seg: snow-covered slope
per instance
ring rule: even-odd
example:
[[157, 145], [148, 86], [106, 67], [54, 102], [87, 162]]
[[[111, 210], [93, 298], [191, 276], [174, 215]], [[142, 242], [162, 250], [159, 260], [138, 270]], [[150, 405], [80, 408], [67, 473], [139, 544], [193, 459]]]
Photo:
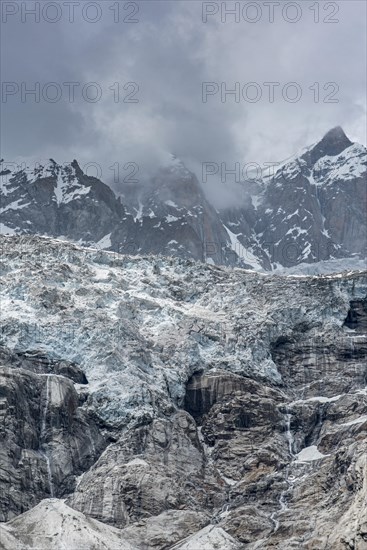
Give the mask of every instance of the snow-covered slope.
[[41, 234], [67, 238], [77, 242], [88, 244], [102, 243], [102, 246], [109, 247], [108, 235], [117, 234], [122, 247], [126, 246], [127, 236], [133, 231], [134, 223], [132, 218], [128, 216], [121, 202], [109, 187], [96, 178], [85, 175], [75, 160], [70, 164], [59, 165], [51, 158], [48, 164], [34, 168], [22, 168], [9, 173], [5, 169], [0, 174], [1, 185], [0, 194], [0, 213], [1, 233], [20, 234]]
[[291, 267], [296, 265], [350, 257], [354, 254], [366, 257], [367, 245], [367, 221], [366, 217], [367, 191], [367, 152], [365, 147], [351, 142], [340, 127], [331, 130], [317, 143], [291, 158], [277, 168], [275, 173], [266, 177], [257, 195], [256, 208], [247, 207], [238, 207], [237, 212], [223, 213], [226, 218], [236, 222], [231, 230], [236, 232], [246, 250], [250, 247], [263, 250], [273, 267]]

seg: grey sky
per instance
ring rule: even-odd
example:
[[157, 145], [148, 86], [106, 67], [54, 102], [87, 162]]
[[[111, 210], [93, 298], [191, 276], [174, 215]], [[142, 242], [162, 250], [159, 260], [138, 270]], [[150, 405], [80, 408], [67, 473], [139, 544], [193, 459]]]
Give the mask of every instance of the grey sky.
[[[63, 89], [60, 101], [53, 103], [40, 98], [39, 104], [29, 95], [23, 103], [20, 92], [2, 99], [2, 155], [8, 160], [55, 158], [59, 163], [77, 158], [81, 163], [96, 162], [103, 164], [103, 180], [109, 181], [113, 172], [107, 168], [115, 163], [136, 162], [142, 166], [142, 173], [165, 161], [171, 151], [197, 169], [203, 161], [257, 163], [279, 161], [318, 139], [331, 127], [341, 124], [351, 139], [365, 143], [366, 103], [366, 3], [362, 1], [320, 2], [320, 23], [314, 23], [315, 13], [310, 8], [315, 2], [297, 2], [303, 13], [298, 23], [286, 22], [282, 16], [285, 0], [275, 7], [275, 22], [269, 23], [269, 8], [259, 0], [262, 16], [258, 22], [250, 23], [242, 18], [237, 24], [229, 14], [225, 23], [221, 22], [220, 12], [202, 22], [202, 1], [139, 2], [138, 23], [114, 22], [113, 0], [100, 2], [101, 20], [95, 23], [83, 21], [81, 8], [89, 2], [77, 2], [74, 23], [69, 22], [69, 8], [60, 0], [61, 20], [53, 24], [43, 19], [38, 23], [29, 15], [23, 23], [21, 10], [2, 21], [2, 81], [29, 85], [55, 82]], [[202, 82], [226, 83], [228, 89], [251, 82], [259, 83], [263, 96], [258, 102], [252, 103], [241, 98], [238, 104], [231, 95], [223, 103], [219, 92], [202, 102]], [[108, 88], [116, 82], [120, 83], [121, 98], [134, 89], [122, 90], [126, 81], [139, 84], [138, 103], [114, 102], [114, 92]], [[97, 82], [103, 92], [101, 100], [93, 104], [81, 98], [81, 88], [87, 82]], [[285, 100], [281, 93], [282, 86], [295, 81], [302, 91], [302, 99], [294, 103]], [[323, 101], [334, 88], [322, 89], [327, 82], [334, 82], [340, 87], [334, 96], [337, 102], [327, 103]], [[268, 102], [268, 91], [263, 82], [278, 82], [273, 103]], [[66, 82], [80, 82], [75, 90], [75, 102], [70, 104]], [[127, 17], [134, 8], [120, 1], [120, 18]], [[325, 23], [324, 18], [332, 17], [333, 6], [340, 8], [334, 16], [339, 23]], [[315, 86], [319, 82], [321, 100], [314, 102]], [[285, 15], [292, 19], [298, 14], [291, 5]], [[52, 19], [57, 11], [51, 6], [45, 16]], [[95, 12], [91, 6], [87, 16], [93, 18]], [[248, 16], [253, 19], [255, 12], [249, 10]], [[28, 1], [29, 9], [37, 3]], [[249, 95], [257, 90], [248, 88]], [[49, 88], [50, 98], [55, 91]], [[236, 2], [227, 2], [229, 8]]]

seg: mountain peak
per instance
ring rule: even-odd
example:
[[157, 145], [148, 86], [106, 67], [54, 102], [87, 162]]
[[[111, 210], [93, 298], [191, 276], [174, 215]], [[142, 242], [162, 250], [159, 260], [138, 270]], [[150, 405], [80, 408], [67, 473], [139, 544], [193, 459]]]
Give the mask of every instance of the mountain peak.
[[328, 131], [321, 140], [316, 146], [322, 146], [329, 151], [326, 154], [333, 156], [337, 155], [341, 152], [348, 147], [352, 145], [353, 142], [349, 140], [341, 126], [336, 126]]
[[308, 157], [312, 164], [314, 164], [321, 158], [325, 156], [336, 156], [353, 144], [346, 135], [342, 127], [336, 126], [328, 131], [319, 142], [306, 153], [303, 157]]
[[337, 126], [331, 129], [324, 135], [323, 140], [331, 141], [335, 142], [336, 141], [340, 142], [342, 141], [347, 142], [350, 144], [352, 143], [348, 138], [345, 133], [342, 127], [341, 126]]

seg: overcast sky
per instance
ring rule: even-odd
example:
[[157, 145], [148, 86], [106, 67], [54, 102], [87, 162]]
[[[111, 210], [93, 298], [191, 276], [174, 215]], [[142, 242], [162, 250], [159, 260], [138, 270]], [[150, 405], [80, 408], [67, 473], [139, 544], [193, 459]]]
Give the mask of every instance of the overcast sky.
[[[280, 6], [274, 5], [274, 22], [270, 22], [270, 7], [259, 1], [257, 13], [253, 5], [241, 11], [239, 23], [230, 14], [222, 23], [219, 3], [211, 2], [205, 11], [220, 10], [203, 21], [203, 6], [201, 1], [137, 2], [140, 11], [135, 15], [134, 3], [120, 2], [120, 15], [116, 11], [117, 2], [107, 0], [97, 3], [100, 11], [90, 2], [75, 2], [73, 23], [69, 21], [71, 8], [59, 0], [59, 12], [47, 1], [37, 4], [50, 6], [40, 16], [40, 22], [35, 22], [34, 17], [20, 12], [8, 15], [10, 2], [3, 2], [2, 37], [2, 80], [9, 83], [2, 98], [2, 156], [9, 160], [54, 158], [59, 163], [77, 158], [81, 163], [98, 162], [107, 167], [115, 163], [138, 162], [145, 170], [163, 162], [173, 152], [193, 167], [199, 167], [204, 161], [255, 163], [277, 162], [319, 139], [331, 127], [341, 125], [352, 140], [365, 143], [366, 101], [366, 1], [319, 2], [319, 23], [313, 2], [289, 3], [280, 1]], [[82, 98], [81, 89], [89, 82], [96, 82], [102, 92], [102, 98], [94, 103]], [[36, 102], [34, 96], [21, 97], [21, 82], [30, 89], [38, 82], [47, 96]], [[216, 86], [224, 83], [228, 90], [233, 89], [238, 81], [242, 93], [238, 103], [234, 95], [221, 96]], [[295, 103], [282, 97], [283, 86], [293, 81], [299, 86], [285, 89], [291, 100], [301, 89], [302, 97]], [[212, 82], [213, 94], [202, 100], [202, 82]], [[57, 90], [44, 85], [55, 82], [63, 92], [60, 101], [51, 102]], [[77, 82], [74, 102], [69, 101], [69, 89], [64, 82]], [[274, 90], [274, 102], [269, 102], [269, 89], [263, 82], [280, 82]], [[84, 91], [92, 100], [97, 88], [89, 87]], [[108, 181], [113, 173], [104, 168], [103, 180]], [[122, 102], [128, 93], [137, 103]], [[117, 81], [120, 85], [120, 102], [116, 101]], [[260, 91], [263, 96], [256, 102], [250, 102]], [[84, 15], [89, 21], [83, 20], [82, 8], [90, 4]], [[129, 82], [137, 83], [126, 90], [122, 87]], [[27, 2], [30, 10], [38, 2]], [[226, 2], [228, 9], [236, 2]], [[319, 88], [319, 102], [314, 100]], [[334, 83], [324, 90], [325, 83]], [[59, 22], [49, 22], [58, 16]], [[92, 24], [93, 17], [101, 18]], [[241, 9], [248, 3], [240, 2]], [[339, 20], [328, 24], [328, 19]], [[251, 82], [258, 86], [245, 86]]]

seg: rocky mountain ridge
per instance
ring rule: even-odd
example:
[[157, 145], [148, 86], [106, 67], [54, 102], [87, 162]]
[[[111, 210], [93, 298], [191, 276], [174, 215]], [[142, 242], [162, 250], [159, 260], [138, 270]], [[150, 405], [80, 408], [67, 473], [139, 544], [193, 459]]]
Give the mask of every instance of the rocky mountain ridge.
[[205, 195], [197, 178], [179, 159], [172, 157], [170, 165], [162, 168], [147, 184], [123, 184], [119, 198], [107, 185], [96, 178], [85, 175], [75, 160], [69, 165], [59, 165], [51, 159], [49, 165], [31, 169], [14, 170], [5, 163], [1, 172], [0, 215], [2, 233], [37, 234], [66, 238], [81, 244], [128, 254], [158, 254], [188, 258], [216, 264], [251, 268], [261, 271], [329, 260], [366, 257], [367, 227], [365, 212], [367, 201], [367, 159], [366, 148], [349, 140], [340, 127], [329, 131], [320, 141], [278, 167], [270, 177], [266, 175], [261, 181], [241, 182], [239, 187], [241, 191], [236, 206], [216, 210]]
[[366, 460], [367, 414], [367, 271], [313, 277], [273, 275], [209, 265], [184, 259], [149, 256], [122, 256], [48, 238], [19, 236], [2, 236], [0, 415], [1, 438], [0, 541], [5, 550], [20, 546], [25, 549], [121, 548], [128, 550], [236, 550], [273, 549], [342, 550], [367, 548], [367, 464]]

